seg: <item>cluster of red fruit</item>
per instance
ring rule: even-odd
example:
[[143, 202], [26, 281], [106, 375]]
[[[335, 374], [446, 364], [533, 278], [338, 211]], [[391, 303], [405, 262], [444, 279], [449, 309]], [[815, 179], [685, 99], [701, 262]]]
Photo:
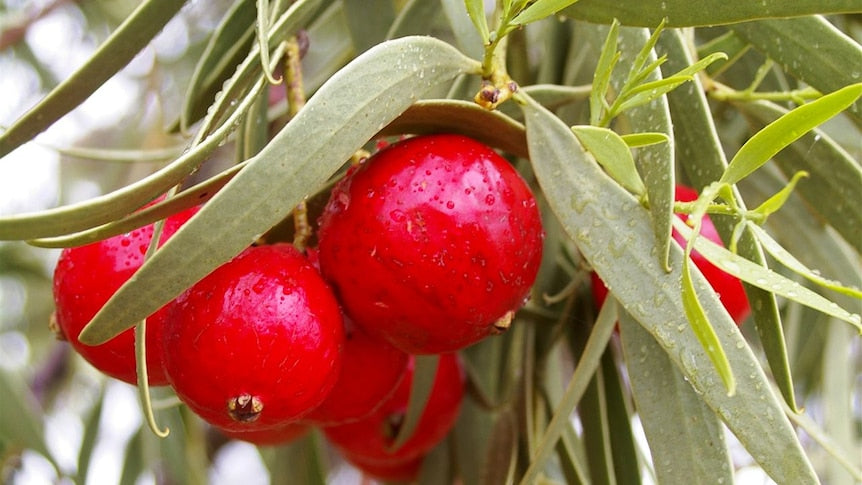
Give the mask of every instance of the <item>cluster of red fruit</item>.
[[[540, 214], [530, 188], [508, 162], [487, 146], [457, 134], [412, 137], [389, 146], [351, 170], [334, 188], [320, 221], [318, 248], [302, 253], [289, 244], [253, 245], [197, 283], [147, 319], [147, 372], [150, 385], [172, 385], [179, 398], [202, 418], [229, 436], [259, 444], [278, 444], [302, 435], [311, 426], [321, 426], [327, 437], [351, 462], [371, 475], [389, 479], [414, 478], [424, 457], [453, 427], [464, 394], [465, 374], [456, 351], [504, 329], [524, 302], [535, 279], [541, 259], [543, 235]], [[108, 240], [63, 251], [54, 276], [57, 328], [83, 357], [107, 374], [130, 383], [136, 382], [133, 331], [126, 331], [103, 345], [90, 347], [78, 342], [78, 333], [107, 300], [140, 266], [154, 229], [150, 226]], [[411, 437], [397, 449], [392, 448], [409, 403], [414, 354], [441, 354], [428, 402]], [[161, 242], [172, 235], [197, 209], [192, 209], [167, 218]]]

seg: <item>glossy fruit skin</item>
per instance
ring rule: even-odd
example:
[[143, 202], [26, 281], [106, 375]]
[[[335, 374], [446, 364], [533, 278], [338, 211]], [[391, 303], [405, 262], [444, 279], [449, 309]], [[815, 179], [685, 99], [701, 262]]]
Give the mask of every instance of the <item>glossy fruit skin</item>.
[[253, 431], [282, 426], [300, 419], [321, 404], [337, 381], [341, 366], [341, 353], [344, 343], [344, 331], [339, 307], [329, 287], [314, 267], [291, 245], [277, 244], [249, 248], [180, 295], [164, 326], [165, 368], [170, 383], [181, 400], [206, 421], [228, 431]]
[[494, 333], [496, 320], [522, 307], [536, 276], [542, 256], [543, 233], [540, 214], [530, 188], [509, 163], [490, 148], [464, 136], [443, 134], [413, 137], [391, 144], [351, 171], [336, 185], [320, 220], [319, 247], [322, 273], [333, 283], [347, 314], [372, 334], [383, 337], [408, 353], [422, 354], [456, 351]]
[[328, 440], [348, 457], [368, 465], [382, 465], [402, 463], [422, 456], [443, 440], [454, 425], [458, 415], [465, 390], [465, 373], [457, 353], [441, 354], [430, 398], [412, 435], [403, 446], [393, 452], [389, 450], [397, 434], [397, 424], [402, 421], [407, 410], [413, 376], [413, 358], [409, 367], [407, 376], [401, 383], [392, 398], [367, 418], [353, 423], [322, 428]]
[[346, 342], [342, 354], [342, 371], [336, 384], [322, 404], [316, 408], [305, 418], [304, 422], [322, 426], [328, 426], [348, 423], [367, 417], [390, 399], [407, 373], [409, 359], [409, 355], [385, 341], [372, 337], [351, 321], [348, 317], [344, 317], [345, 323]]
[[[53, 292], [56, 309], [55, 316], [57, 327], [62, 335], [82, 357], [105, 374], [131, 384], [137, 384], [136, 362], [134, 346], [136, 329], [130, 328], [101, 345], [91, 346], [80, 343], [78, 336], [84, 327], [109, 299], [137, 270], [142, 264], [153, 233], [153, 224], [126, 233], [84, 246], [63, 249], [55, 269], [53, 279]], [[167, 380], [162, 365], [163, 355], [161, 331], [170, 303], [147, 318], [147, 365], [148, 383], [152, 386], [167, 385]], [[196, 207], [181, 212], [166, 219], [160, 240], [160, 246], [198, 211]]]
[[[750, 306], [741, 281], [714, 265], [698, 252], [694, 250], [691, 255], [691, 260], [718, 294], [725, 308], [736, 323], [740, 325], [750, 314]], [[722, 246], [723, 244], [713, 223], [707, 214], [702, 221], [700, 235]], [[591, 273], [593, 294], [598, 309], [604, 301], [608, 291], [601, 279], [595, 274]], [[698, 194], [694, 189], [678, 184], [675, 189], [675, 201], [686, 202], [697, 200]], [[683, 236], [674, 230], [672, 235], [678, 244], [684, 247], [686, 242]], [[677, 214], [683, 221], [687, 220], [687, 214]]]
[[219, 431], [227, 437], [254, 444], [258, 446], [274, 446], [283, 445], [297, 440], [305, 436], [312, 429], [308, 425], [297, 423], [292, 423], [281, 426], [265, 429], [249, 431], [235, 431], [219, 429]]

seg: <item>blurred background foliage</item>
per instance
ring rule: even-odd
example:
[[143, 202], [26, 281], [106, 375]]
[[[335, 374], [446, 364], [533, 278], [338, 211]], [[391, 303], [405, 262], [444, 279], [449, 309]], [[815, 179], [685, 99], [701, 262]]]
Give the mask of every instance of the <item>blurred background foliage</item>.
[[[154, 437], [142, 422], [133, 387], [101, 377], [53, 336], [47, 327], [52, 310], [51, 274], [58, 251], [30, 247], [22, 242], [0, 241], [0, 482], [25, 484], [73, 481], [83, 483], [257, 483], [356, 483], [361, 476], [330, 451], [317, 434], [291, 446], [263, 450], [214, 435], [162, 388], [153, 392], [163, 406], [156, 417], [174, 431], [166, 441]], [[0, 161], [0, 216], [9, 216], [81, 201], [123, 187], [160, 167], [184, 150], [188, 135], [164, 129], [178, 120], [194, 69], [212, 33], [233, 3], [227, 0], [190, 1], [155, 40], [91, 98], [37, 139]], [[465, 351], [473, 369], [498, 369], [499, 375], [480, 379], [473, 390], [451, 439], [427, 459], [423, 482], [435, 483], [457, 462], [464, 483], [504, 483], [513, 450], [534, 449], [532, 425], [548, 421], [584, 346], [597, 311], [592, 302], [585, 264], [558, 226], [548, 222], [549, 260], [537, 285], [537, 295], [552, 295], [573, 287], [573, 298], [531, 304], [507, 336]], [[804, 424], [799, 438], [825, 484], [850, 484], [859, 479], [828, 450], [836, 450], [857, 472], [862, 465], [862, 343], [851, 327], [799, 304], [780, 302], [791, 369]], [[7, 0], [0, 2], [0, 125], [6, 126], [71, 74], [139, 4], [124, 0]], [[654, 481], [646, 447], [632, 404], [619, 348], [611, 345], [574, 418], [573, 435], [565, 435], [545, 479], [555, 482], [633, 483]], [[379, 12], [358, 1], [332, 1], [320, 8], [306, 28], [310, 42], [304, 61], [306, 90], [311, 93], [351, 58], [390, 35], [431, 34], [453, 43], [476, 33], [460, 31], [437, 1], [375, 1]], [[598, 50], [596, 26], [571, 17], [551, 17], [514, 32], [509, 39], [509, 72], [521, 85], [542, 84], [581, 86], [591, 83]], [[808, 201], [796, 194], [766, 225], [772, 235], [812, 267], [851, 286], [862, 287], [859, 253], [831, 228], [824, 225]], [[805, 87], [744, 40], [755, 33], [719, 25], [686, 32], [702, 51], [726, 51], [734, 62], [710, 67], [709, 76], [741, 92], [760, 76], [759, 92], [784, 92]], [[725, 153], [733, 154], [764, 122], [741, 101], [711, 101], [711, 107]], [[784, 164], [770, 165], [738, 185], [751, 208], [784, 186], [794, 164], [788, 152]], [[862, 155], [861, 118], [840, 115], [820, 128], [858, 165]], [[727, 434], [736, 479], [741, 483], [763, 483], [768, 480], [747, 453]], [[220, 146], [196, 178], [203, 179], [233, 165], [238, 158], [233, 143]], [[828, 20], [858, 45], [862, 39], [862, 13], [831, 15]], [[590, 118], [584, 100], [559, 108], [559, 117], [574, 124]], [[488, 408], [517, 395], [530, 397], [489, 414]], [[751, 321], [742, 330], [752, 347], [760, 345]], [[270, 107], [269, 119], [278, 120], [286, 109], [283, 100]], [[481, 57], [481, 44], [459, 46], [472, 57]], [[859, 301], [834, 297], [852, 311], [862, 311]], [[527, 424], [514, 411], [527, 409], [536, 420]], [[811, 134], [807, 153], [817, 150], [818, 134]], [[845, 68], [862, 78], [862, 64]], [[476, 89], [457, 85], [453, 92], [468, 93]], [[794, 106], [791, 100], [778, 100], [786, 110]]]

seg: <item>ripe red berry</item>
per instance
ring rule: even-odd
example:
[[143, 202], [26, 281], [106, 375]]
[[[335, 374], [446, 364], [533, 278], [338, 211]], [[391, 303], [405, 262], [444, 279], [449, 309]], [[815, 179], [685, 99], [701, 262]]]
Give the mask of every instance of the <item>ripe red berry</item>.
[[540, 215], [531, 189], [509, 163], [489, 147], [461, 135], [430, 135], [411, 138], [392, 144], [352, 170], [335, 187], [320, 221], [319, 244], [321, 270], [334, 285], [346, 311], [359, 325], [408, 352], [418, 354], [454, 351], [478, 341], [496, 331], [495, 324], [522, 306], [535, 279], [541, 259], [543, 234]]
[[441, 356], [429, 399], [412, 435], [401, 447], [392, 452], [391, 448], [406, 414], [413, 377], [413, 358], [407, 373], [392, 398], [370, 416], [357, 422], [322, 428], [328, 439], [347, 456], [368, 465], [402, 464], [425, 454], [445, 438], [457, 419], [464, 393], [465, 375], [457, 354], [449, 353]]
[[180, 295], [164, 326], [165, 371], [179, 398], [206, 421], [227, 431], [252, 431], [281, 426], [300, 419], [321, 404], [337, 380], [341, 367], [341, 352], [344, 342], [343, 325], [338, 305], [330, 289], [315, 268], [291, 245], [279, 244], [249, 248]]
[[[137, 383], [136, 361], [134, 347], [135, 329], [128, 329], [105, 343], [95, 346], [83, 345], [78, 339], [80, 332], [110, 298], [137, 270], [142, 264], [153, 234], [153, 224], [120, 235], [83, 246], [64, 249], [61, 253], [53, 276], [53, 292], [56, 309], [55, 320], [60, 337], [66, 339], [79, 354], [103, 373], [131, 384]], [[162, 366], [163, 355], [161, 329], [170, 303], [147, 318], [147, 362], [148, 384], [155, 386], [168, 384]], [[196, 212], [198, 208], [191, 208], [166, 219], [160, 240], [160, 245]]]
[[337, 382], [325, 401], [308, 415], [303, 421], [324, 426], [342, 424], [358, 420], [371, 414], [392, 396], [407, 372], [409, 355], [386, 342], [372, 337], [345, 317], [346, 341], [342, 355], [342, 371]]
[[[750, 315], [750, 306], [742, 284], [740, 280], [714, 265], [698, 252], [694, 250], [691, 255], [692, 261], [720, 297], [723, 305], [738, 326]], [[593, 272], [591, 275], [594, 300], [599, 308], [604, 301], [608, 291], [601, 279]], [[702, 221], [700, 235], [718, 244], [723, 244], [714, 225], [707, 215]], [[685, 186], [677, 185], [675, 191], [675, 201], [687, 202], [696, 200], [698, 195], [695, 190]], [[672, 236], [681, 246], [685, 246], [686, 242], [683, 236], [674, 229]], [[677, 214], [683, 220], [687, 220], [687, 214]]]

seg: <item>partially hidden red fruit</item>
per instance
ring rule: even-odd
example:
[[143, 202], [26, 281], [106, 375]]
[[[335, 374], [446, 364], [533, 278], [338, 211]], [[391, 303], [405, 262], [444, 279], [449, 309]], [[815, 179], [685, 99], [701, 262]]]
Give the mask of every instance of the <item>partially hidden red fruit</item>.
[[249, 248], [180, 295], [164, 326], [165, 371], [179, 398], [206, 421], [227, 431], [252, 431], [281, 426], [298, 420], [322, 403], [336, 382], [341, 368], [341, 352], [344, 342], [343, 323], [338, 305], [329, 287], [314, 267], [291, 245], [279, 244]]
[[[82, 344], [78, 339], [80, 332], [110, 298], [137, 270], [142, 264], [153, 234], [153, 225], [151, 224], [121, 235], [83, 246], [67, 248], [61, 252], [53, 277], [53, 292], [56, 309], [55, 320], [61, 338], [65, 338], [81, 356], [96, 368], [108, 375], [131, 384], [136, 384], [137, 378], [135, 352], [135, 328], [130, 328], [101, 345], [91, 346]], [[148, 317], [146, 342], [148, 383], [153, 386], [166, 385], [167, 381], [162, 365], [163, 356], [161, 331], [170, 303]], [[160, 239], [160, 245], [176, 232], [199, 208], [195, 207], [181, 212], [166, 219]]]
[[[704, 276], [719, 296], [723, 305], [735, 322], [739, 325], [750, 315], [750, 306], [742, 284], [738, 278], [727, 273], [707, 260], [704, 256], [695, 250], [691, 255], [691, 260]], [[724, 245], [714, 225], [708, 215], [702, 219], [700, 236], [704, 237], [715, 243]], [[596, 273], [591, 273], [594, 300], [598, 308], [602, 305], [606, 297], [608, 290]], [[675, 189], [675, 201], [688, 202], [696, 200], [698, 195], [694, 189], [678, 184]], [[684, 247], [686, 243], [685, 238], [675, 230], [671, 233], [676, 242]], [[684, 222], [689, 217], [685, 214], [677, 214]]]
[[330, 442], [338, 448], [349, 458], [367, 465], [402, 464], [425, 454], [444, 439], [456, 422], [465, 389], [465, 374], [457, 353], [440, 354], [438, 367], [429, 399], [410, 438], [396, 450], [390, 450], [406, 414], [413, 377], [413, 358], [409, 367], [407, 376], [401, 383], [392, 398], [370, 416], [357, 422], [322, 428]]
[[406, 352], [417, 354], [440, 353], [463, 348], [505, 328], [506, 318], [523, 305], [537, 274], [542, 254], [543, 233], [540, 215], [532, 191], [514, 168], [491, 148], [465, 136], [444, 134], [413, 137], [390, 145], [353, 169], [335, 186], [320, 221], [319, 244], [321, 271], [334, 285], [347, 314], [371, 333], [385, 338]]
[[323, 403], [311, 412], [303, 421], [322, 426], [343, 424], [366, 417], [376, 410], [393, 395], [407, 372], [409, 355], [385, 341], [372, 337], [345, 316], [346, 341], [342, 355], [342, 371], [336, 384]]
[[307, 425], [298, 423], [291, 423], [281, 426], [259, 430], [245, 431], [237, 431], [218, 429], [221, 433], [228, 437], [254, 444], [258, 446], [276, 446], [286, 444], [295, 441], [304, 436], [310, 431], [311, 427]]

